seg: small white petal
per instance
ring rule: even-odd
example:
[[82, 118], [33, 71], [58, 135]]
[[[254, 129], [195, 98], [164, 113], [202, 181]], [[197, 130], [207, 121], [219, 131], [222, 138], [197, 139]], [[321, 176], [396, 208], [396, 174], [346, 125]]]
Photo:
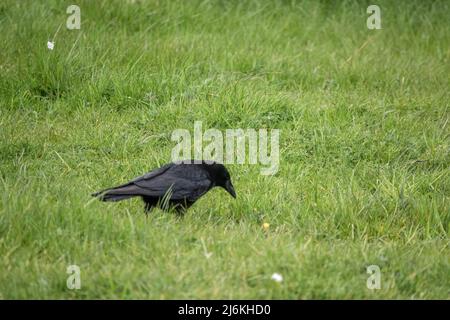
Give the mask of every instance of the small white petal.
[[282, 282], [283, 280], [283, 279], [282, 275], [278, 273], [274, 273], [273, 275], [272, 273], [271, 279], [277, 282]]
[[53, 50], [54, 48], [54, 42], [48, 41], [47, 44], [47, 46], [49, 50]]

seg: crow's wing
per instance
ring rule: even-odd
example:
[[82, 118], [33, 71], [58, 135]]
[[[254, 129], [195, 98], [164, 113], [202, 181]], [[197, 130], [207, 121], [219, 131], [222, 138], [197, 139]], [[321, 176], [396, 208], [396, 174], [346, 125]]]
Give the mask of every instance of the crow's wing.
[[173, 162], [169, 164], [167, 164], [159, 168], [145, 174], [134, 179], [123, 185], [121, 186], [129, 185], [129, 184], [144, 180], [149, 180], [158, 176], [161, 175], [174, 166]]
[[186, 199], [191, 201], [195, 201], [209, 190], [213, 185], [207, 172], [198, 165], [181, 164], [179, 165], [173, 165], [166, 170], [161, 174], [147, 178], [135, 180], [132, 183], [139, 188], [142, 195], [156, 197], [163, 197], [168, 191], [170, 194], [170, 200], [182, 200]]
[[175, 164], [171, 163], [163, 166], [136, 178], [126, 183], [110, 188], [105, 189], [100, 191], [93, 194], [95, 196], [100, 194], [106, 191], [117, 189], [120, 189], [126, 187], [131, 186], [136, 182], [143, 180], [148, 180], [158, 176], [162, 174], [172, 167]]

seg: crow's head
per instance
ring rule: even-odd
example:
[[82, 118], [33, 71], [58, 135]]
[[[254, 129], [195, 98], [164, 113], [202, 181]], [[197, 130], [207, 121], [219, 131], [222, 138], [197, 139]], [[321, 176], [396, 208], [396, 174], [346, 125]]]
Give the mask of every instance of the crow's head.
[[232, 184], [230, 175], [228, 171], [223, 164], [218, 163], [214, 162], [205, 162], [203, 165], [208, 172], [211, 178], [215, 185], [223, 188], [234, 198], [236, 198], [236, 193]]

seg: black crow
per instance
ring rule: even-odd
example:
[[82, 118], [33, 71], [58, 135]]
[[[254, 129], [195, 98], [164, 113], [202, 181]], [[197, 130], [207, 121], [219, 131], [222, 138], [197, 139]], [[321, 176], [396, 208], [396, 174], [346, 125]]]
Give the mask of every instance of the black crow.
[[119, 201], [135, 197], [142, 197], [145, 204], [145, 209], [148, 213], [153, 207], [157, 206], [165, 210], [173, 208], [182, 213], [212, 188], [217, 186], [223, 188], [232, 196], [236, 199], [236, 194], [228, 171], [223, 164], [207, 161], [185, 160], [179, 163], [173, 163], [167, 164], [144, 175], [136, 178], [127, 183], [111, 188], [106, 189], [92, 194], [92, 196], [98, 197], [101, 201]]

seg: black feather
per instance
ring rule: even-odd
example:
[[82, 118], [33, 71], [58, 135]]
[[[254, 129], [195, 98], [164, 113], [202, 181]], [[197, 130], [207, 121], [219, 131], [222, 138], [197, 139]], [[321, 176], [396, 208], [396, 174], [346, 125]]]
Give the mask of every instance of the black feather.
[[92, 194], [92, 196], [97, 197], [102, 201], [119, 201], [139, 196], [144, 200], [146, 211], [150, 211], [154, 207], [158, 206], [165, 210], [174, 208], [178, 211], [184, 211], [188, 208], [212, 188], [216, 186], [224, 188], [234, 197], [236, 196], [228, 170], [221, 164], [209, 161], [201, 161], [188, 160], [177, 164], [171, 163], [134, 179], [127, 183], [111, 188], [100, 191]]

